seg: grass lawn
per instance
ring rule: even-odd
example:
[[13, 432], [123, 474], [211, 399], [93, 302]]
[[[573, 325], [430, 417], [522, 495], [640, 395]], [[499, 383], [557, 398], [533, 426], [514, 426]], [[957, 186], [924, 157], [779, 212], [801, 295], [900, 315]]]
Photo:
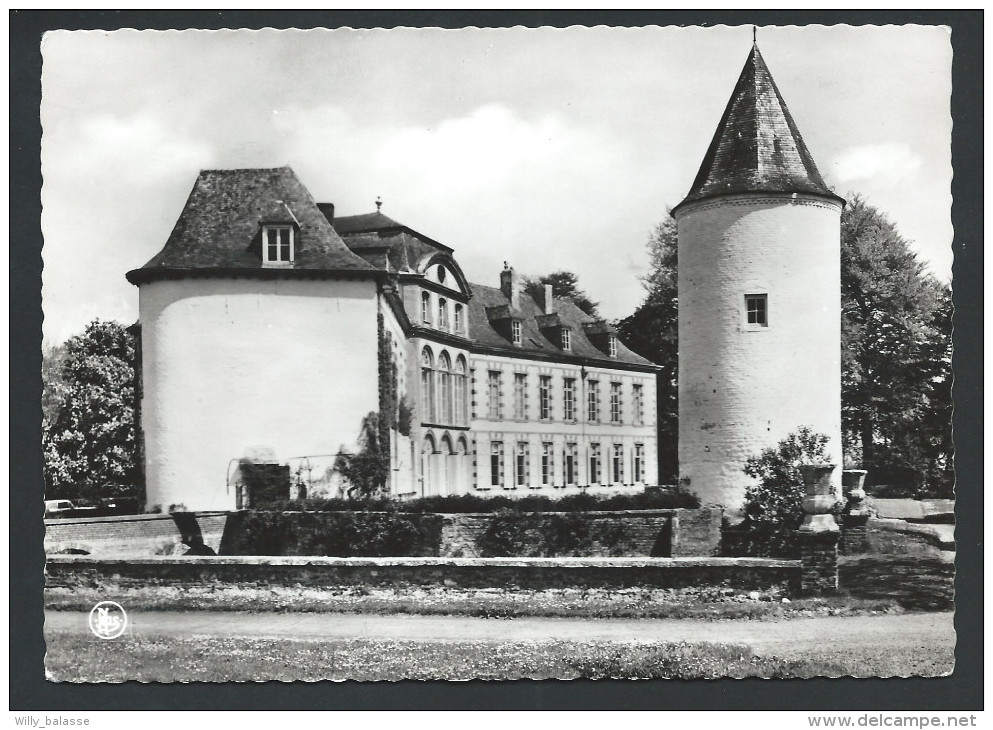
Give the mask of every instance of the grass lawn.
[[[49, 631], [46, 665], [51, 680], [77, 682], [138, 680], [148, 682], [196, 681], [276, 681], [439, 679], [487, 679], [660, 678], [691, 679], [728, 677], [801, 678], [866, 674], [865, 656], [783, 658], [774, 656], [757, 656], [746, 646], [722, 644], [585, 642], [430, 642], [347, 640], [295, 641], [264, 639], [196, 637], [173, 638], [132, 637], [119, 641], [102, 641], [94, 637]], [[910, 667], [903, 660], [920, 662], [918, 657], [902, 657], [888, 652], [889, 671], [874, 668], [877, 675], [894, 674], [893, 668]]]

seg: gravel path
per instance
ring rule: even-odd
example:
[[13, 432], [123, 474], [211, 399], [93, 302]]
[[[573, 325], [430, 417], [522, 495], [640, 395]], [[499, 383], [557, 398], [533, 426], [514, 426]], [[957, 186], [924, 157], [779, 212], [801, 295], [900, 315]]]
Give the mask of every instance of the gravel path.
[[[129, 616], [128, 633], [136, 637], [158, 635], [190, 637], [194, 635], [264, 637], [298, 640], [346, 639], [381, 639], [427, 641], [492, 641], [497, 642], [551, 640], [676, 641], [737, 643], [749, 645], [758, 654], [797, 655], [809, 647], [829, 645], [836, 649], [889, 646], [926, 651], [947, 651], [955, 646], [952, 612], [866, 616], [797, 618], [777, 621], [754, 620], [710, 621], [683, 619], [656, 620], [545, 618], [488, 619], [453, 616], [324, 614], [318, 613], [267, 613], [134, 611]], [[46, 629], [88, 633], [86, 612], [46, 611]]]

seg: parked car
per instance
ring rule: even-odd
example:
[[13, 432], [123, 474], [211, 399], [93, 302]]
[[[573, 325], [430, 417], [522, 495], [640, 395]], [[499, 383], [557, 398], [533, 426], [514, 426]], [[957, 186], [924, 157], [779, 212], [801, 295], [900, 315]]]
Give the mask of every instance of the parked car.
[[75, 505], [69, 500], [45, 500], [45, 516], [55, 516], [59, 514], [76, 510]]

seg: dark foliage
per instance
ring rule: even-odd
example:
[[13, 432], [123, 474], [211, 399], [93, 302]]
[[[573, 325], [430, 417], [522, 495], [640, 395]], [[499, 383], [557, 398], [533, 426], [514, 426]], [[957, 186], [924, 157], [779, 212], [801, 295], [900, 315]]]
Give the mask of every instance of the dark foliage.
[[544, 285], [551, 284], [554, 297], [571, 301], [584, 312], [593, 317], [598, 317], [598, 304], [592, 300], [579, 288], [577, 275], [567, 271], [560, 271], [541, 276], [536, 279], [526, 278], [524, 284], [526, 293], [538, 302], [543, 302], [544, 292]]
[[603, 497], [582, 493], [555, 499], [545, 496], [529, 496], [516, 499], [500, 496], [490, 498], [472, 495], [428, 497], [406, 501], [397, 501], [382, 497], [343, 499], [312, 499], [275, 502], [267, 507], [274, 511], [373, 511], [398, 510], [407, 513], [487, 513], [513, 508], [523, 512], [569, 512], [670, 509], [681, 508], [695, 509], [700, 506], [699, 499], [694, 495], [674, 487], [647, 490], [638, 494]]
[[678, 258], [676, 222], [667, 210], [666, 218], [653, 230], [648, 242], [651, 264], [651, 269], [642, 281], [647, 293], [645, 300], [633, 314], [617, 322], [615, 326], [620, 339], [628, 348], [663, 368], [657, 380], [658, 450], [659, 478], [664, 481], [676, 482], [678, 473], [678, 307], [677, 274]]
[[887, 484], [891, 494], [907, 497], [951, 497], [953, 484], [951, 425], [951, 344], [952, 310], [950, 289], [931, 276], [889, 219], [858, 195], [852, 195], [842, 217], [842, 250], [843, 424], [849, 461], [868, 470], [868, 485]]
[[48, 351], [43, 366], [45, 385], [43, 393], [43, 441], [47, 498], [94, 499], [109, 496], [139, 498], [140, 473], [136, 433], [135, 384], [135, 336], [119, 323], [95, 320], [86, 327], [85, 332], [70, 339], [62, 346]]
[[772, 448], [768, 448], [747, 460], [744, 470], [747, 475], [759, 481], [746, 487], [744, 528], [748, 542], [746, 549], [750, 555], [766, 557], [795, 557], [798, 549], [794, 532], [800, 525], [803, 516], [802, 505], [804, 486], [799, 465], [825, 462], [826, 458], [825, 448], [829, 440], [827, 436], [813, 433], [808, 427], [802, 427]]
[[425, 553], [425, 546], [437, 542], [436, 534], [440, 531], [441, 518], [433, 515], [410, 515], [386, 512], [285, 513], [279, 512], [252, 511], [243, 515], [238, 542], [230, 547], [229, 554], [250, 555], [314, 555], [337, 557], [378, 557], [419, 555]]

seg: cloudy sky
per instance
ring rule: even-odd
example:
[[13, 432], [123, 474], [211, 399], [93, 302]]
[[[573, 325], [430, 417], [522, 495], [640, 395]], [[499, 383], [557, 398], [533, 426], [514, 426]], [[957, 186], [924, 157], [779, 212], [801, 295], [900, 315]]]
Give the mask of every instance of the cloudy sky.
[[[132, 323], [137, 317], [137, 291], [123, 276], [155, 255], [167, 238], [200, 169], [291, 165], [318, 201], [335, 203], [339, 215], [371, 212], [379, 195], [384, 213], [454, 248], [470, 280], [495, 286], [504, 259], [526, 275], [571, 269], [608, 318], [627, 316], [644, 298], [639, 278], [647, 268], [645, 243], [653, 226], [686, 195], [751, 46], [751, 27], [555, 29], [334, 31], [52, 32], [43, 39], [42, 124], [45, 343], [61, 342], [97, 317]], [[947, 282], [951, 271], [950, 37], [942, 27], [759, 27], [759, 47], [827, 183], [842, 195], [857, 191], [888, 213], [936, 275]]]

